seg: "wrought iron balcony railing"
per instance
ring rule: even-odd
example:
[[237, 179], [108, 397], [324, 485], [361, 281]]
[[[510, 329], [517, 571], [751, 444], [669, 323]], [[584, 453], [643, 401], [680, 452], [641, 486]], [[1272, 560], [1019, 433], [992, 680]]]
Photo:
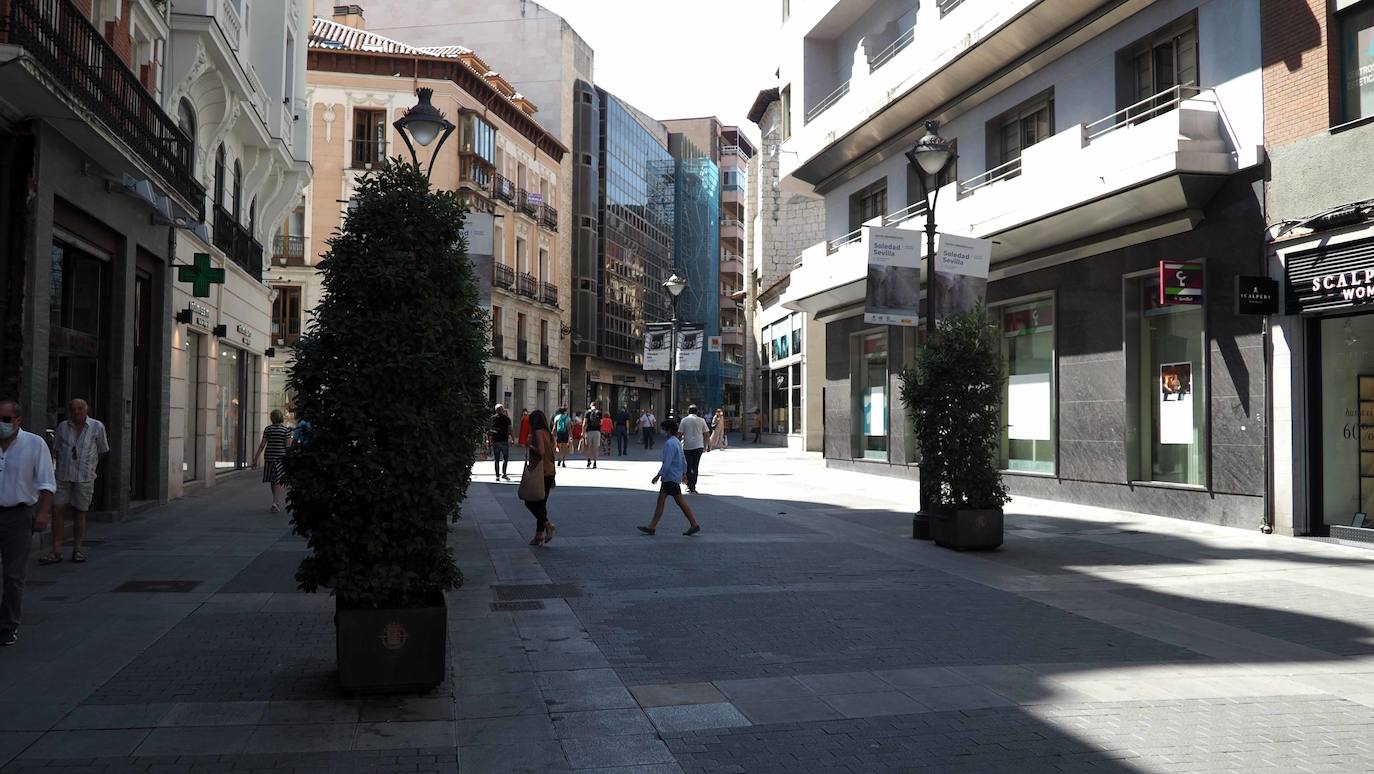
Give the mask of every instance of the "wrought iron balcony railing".
[[551, 365], [550, 358], [550, 348], [546, 345], [541, 345], [540, 348], [539, 365], [547, 367]]
[[305, 237], [298, 235], [279, 235], [274, 236], [273, 253], [273, 262], [278, 265], [295, 266], [304, 266]]
[[353, 139], [352, 144], [352, 156], [351, 167], [357, 169], [371, 169], [379, 166], [386, 160], [386, 144], [385, 140], [367, 139]]
[[542, 281], [541, 288], [540, 300], [555, 307], [558, 306], [559, 300], [558, 286]]
[[517, 350], [516, 361], [524, 363], [529, 362], [528, 358], [529, 354], [529, 350], [528, 341], [524, 339], [517, 340]]
[[517, 292], [521, 295], [534, 299], [538, 297], [537, 289], [538, 283], [534, 275], [526, 273], [520, 273], [517, 277]]
[[558, 211], [553, 207], [543, 203], [540, 208], [540, 225], [552, 231], [558, 231]]
[[533, 194], [534, 198], [531, 198], [531, 192], [521, 189], [517, 189], [517, 207], [523, 213], [534, 217], [538, 216], [540, 201], [540, 197], [537, 192]]
[[227, 259], [243, 268], [254, 280], [261, 281], [263, 250], [262, 245], [253, 238], [251, 233], [236, 221], [231, 214], [222, 207], [216, 205], [212, 238], [214, 245], [224, 253]]
[[499, 334], [493, 334], [492, 341], [492, 359], [504, 359], [505, 357], [504, 342], [503, 337]]
[[500, 260], [494, 260], [493, 283], [496, 287], [503, 288], [508, 290], [513, 288], [515, 281], [515, 276], [513, 267], [501, 262]]
[[497, 199], [513, 205], [516, 198], [516, 189], [512, 181], [499, 174], [493, 174], [492, 179], [492, 195]]
[[7, 10], [0, 18], [0, 42], [19, 46], [48, 72], [49, 76], [159, 177], [163, 186], [183, 197], [199, 218], [204, 218], [205, 190], [192, 175], [193, 142], [177, 125], [72, 0], [9, 0], [0, 3], [0, 11]]

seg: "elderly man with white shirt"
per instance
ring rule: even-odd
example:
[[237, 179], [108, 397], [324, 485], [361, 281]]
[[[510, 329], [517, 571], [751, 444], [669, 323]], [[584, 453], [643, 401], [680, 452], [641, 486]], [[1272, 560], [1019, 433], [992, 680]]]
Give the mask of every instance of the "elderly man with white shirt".
[[73, 512], [73, 543], [72, 562], [83, 563], [87, 558], [82, 549], [87, 514], [93, 501], [97, 467], [101, 456], [110, 450], [104, 423], [88, 416], [89, 408], [85, 400], [76, 397], [69, 402], [67, 419], [57, 425], [55, 442], [57, 490], [54, 497], [55, 512], [52, 524], [53, 543], [51, 552], [39, 559], [39, 564], [46, 565], [61, 562], [65, 517], [69, 506]]
[[49, 448], [44, 439], [21, 429], [22, 411], [17, 401], [0, 399], [0, 568], [3, 572], [3, 595], [0, 599], [0, 646], [15, 645], [22, 609], [22, 601], [27, 563], [34, 533], [46, 529], [56, 485]]

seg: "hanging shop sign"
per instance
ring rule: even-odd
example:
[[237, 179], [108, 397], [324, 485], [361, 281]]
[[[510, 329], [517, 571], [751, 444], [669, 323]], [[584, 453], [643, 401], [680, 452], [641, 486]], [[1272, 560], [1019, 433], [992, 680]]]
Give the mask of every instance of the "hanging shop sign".
[[1236, 276], [1236, 315], [1272, 315], [1278, 313], [1279, 293], [1279, 286], [1276, 280], [1263, 276]]
[[915, 327], [919, 322], [919, 307], [921, 272], [920, 267], [921, 255], [920, 248], [921, 232], [895, 228], [865, 227], [868, 261], [864, 322]]
[[1199, 305], [1203, 302], [1203, 268], [1200, 262], [1161, 261], [1159, 265], [1160, 284], [1159, 305], [1164, 306]]
[[1374, 238], [1288, 254], [1284, 258], [1286, 274], [1285, 300], [1287, 314], [1307, 313], [1358, 306], [1374, 303]]
[[722, 352], [722, 337], [718, 335], [716, 336], [709, 336], [707, 339], [707, 350], [710, 352]]
[[245, 325], [240, 323], [236, 325], [236, 331], [239, 341], [246, 347], [252, 347], [252, 330]]
[[194, 253], [192, 265], [178, 265], [178, 282], [191, 283], [194, 297], [209, 297], [211, 284], [223, 284], [225, 280], [225, 269], [212, 266], [211, 257], [208, 253]]

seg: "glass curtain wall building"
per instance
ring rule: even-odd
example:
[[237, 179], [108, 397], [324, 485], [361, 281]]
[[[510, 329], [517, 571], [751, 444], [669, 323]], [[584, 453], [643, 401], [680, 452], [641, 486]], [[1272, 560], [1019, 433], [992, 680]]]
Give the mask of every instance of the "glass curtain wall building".
[[[669, 135], [669, 147], [674, 159], [674, 269], [687, 280], [687, 286], [679, 300], [679, 316], [684, 324], [700, 326], [707, 341], [720, 335], [719, 253], [720, 235], [720, 194], [718, 166], [706, 152], [696, 146], [682, 134]], [[683, 412], [690, 403], [699, 405], [703, 413], [721, 406], [724, 399], [720, 353], [704, 348], [699, 370], [678, 372], [678, 408]]]

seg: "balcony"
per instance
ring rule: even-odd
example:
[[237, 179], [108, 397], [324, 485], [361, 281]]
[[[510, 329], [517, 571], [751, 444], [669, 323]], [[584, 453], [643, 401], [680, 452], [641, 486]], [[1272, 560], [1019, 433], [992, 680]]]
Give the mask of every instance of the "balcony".
[[519, 273], [516, 278], [517, 280], [517, 287], [516, 289], [518, 294], [532, 299], [538, 299], [538, 282], [533, 274], [523, 273]]
[[518, 339], [517, 344], [516, 359], [518, 362], [525, 363], [529, 362], [528, 358], [529, 352], [528, 340], [522, 339]]
[[494, 287], [510, 290], [513, 289], [515, 282], [515, 275], [513, 267], [496, 259], [493, 265], [493, 283]]
[[214, 246], [222, 251], [227, 259], [241, 268], [257, 281], [261, 281], [262, 271], [263, 248], [242, 225], [238, 224], [229, 212], [216, 206], [212, 238]]
[[280, 266], [305, 266], [305, 237], [296, 235], [279, 235], [274, 236], [273, 249], [273, 264]]
[[747, 160], [752, 155], [739, 145], [723, 145], [720, 149], [720, 154], [722, 158], [722, 164], [727, 163], [725, 157], [732, 156], [737, 157], [742, 160]]
[[846, 81], [829, 94], [807, 110], [804, 115], [804, 123], [809, 124], [816, 118], [832, 107], [848, 94], [850, 89], [850, 82]]
[[721, 330], [722, 346], [742, 346], [744, 343], [744, 334], [742, 328], [735, 326], [722, 326]]
[[517, 207], [520, 212], [533, 218], [538, 219], [539, 211], [542, 198], [538, 192], [530, 192], [523, 189], [517, 189], [516, 203]]
[[516, 201], [516, 189], [512, 181], [499, 174], [493, 174], [492, 179], [492, 194], [495, 199], [505, 202], [507, 204], [514, 206]]
[[539, 300], [552, 306], [557, 307], [559, 303], [559, 294], [557, 286], [546, 282], [540, 282], [540, 295]]
[[548, 345], [541, 345], [539, 349], [539, 365], [546, 367], [551, 367], [550, 353], [550, 349]]
[[719, 299], [719, 309], [723, 312], [740, 309], [741, 307], [740, 303], [734, 299], [732, 294], [721, 292]]
[[743, 277], [744, 271], [744, 267], [743, 262], [740, 257], [729, 253], [723, 253], [720, 265], [720, 273], [724, 275], [728, 274]]
[[498, 334], [494, 334], [492, 337], [492, 359], [505, 359], [504, 340], [502, 336]]
[[370, 170], [381, 165], [386, 160], [387, 146], [386, 141], [369, 139], [352, 139], [351, 168], [356, 169]]
[[[1187, 231], [1195, 227], [1210, 199], [1234, 173], [1260, 159], [1259, 147], [1237, 147], [1226, 127], [1215, 91], [1183, 87], [1169, 90], [1091, 123], [1074, 125], [1025, 149], [1019, 158], [947, 187], [938, 200], [941, 231], [993, 240], [992, 279], [1036, 268], [1035, 260], [1010, 266], [1006, 262], [1032, 254], [1059, 261], [1089, 256]], [[782, 302], [786, 308], [811, 312], [861, 302], [867, 269], [866, 229], [860, 229], [806, 249]], [[923, 224], [924, 206], [916, 204], [867, 223], [919, 231]]]
[[731, 239], [744, 240], [744, 225], [742, 221], [731, 218], [722, 218], [720, 221], [720, 237], [723, 239]]
[[[18, 52], [0, 50], [0, 89], [14, 105], [23, 105], [29, 114], [53, 118], [55, 127], [112, 173], [126, 173], [137, 180], [155, 176], [157, 184], [199, 219], [204, 217], [205, 191], [192, 174], [192, 143], [72, 0], [9, 0], [0, 4], [8, 12], [0, 21], [0, 44], [18, 47]], [[1, 65], [22, 60], [22, 67], [6, 68]]]
[[558, 232], [558, 211], [553, 207], [547, 204], [541, 204], [540, 207], [539, 221], [541, 226], [551, 231]]

